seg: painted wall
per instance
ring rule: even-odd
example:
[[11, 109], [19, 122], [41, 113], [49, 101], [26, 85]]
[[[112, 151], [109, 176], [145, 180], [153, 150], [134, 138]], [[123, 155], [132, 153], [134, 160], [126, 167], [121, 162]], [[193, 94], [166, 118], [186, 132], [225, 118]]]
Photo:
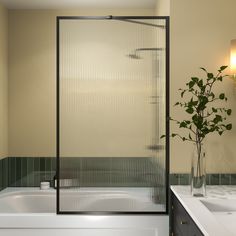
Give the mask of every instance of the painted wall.
[[170, 0], [156, 0], [155, 13], [158, 16], [170, 16]]
[[8, 84], [7, 86], [8, 78], [8, 55], [7, 51], [8, 47], [8, 13], [6, 9], [0, 4], [0, 158], [3, 158], [8, 156]]
[[[171, 22], [171, 115], [176, 118], [181, 119], [185, 117], [181, 110], [172, 107], [175, 102], [180, 98], [177, 92], [178, 88], [183, 87], [188, 79], [193, 75], [203, 76], [198, 67], [205, 67], [214, 73], [222, 65], [229, 65], [229, 60], [230, 40], [236, 38], [236, 22], [234, 18], [236, 5], [236, 0], [230, 0], [224, 1], [220, 0], [171, 0], [170, 12]], [[231, 172], [235, 173], [236, 169], [235, 137], [236, 133], [236, 87], [232, 80], [226, 79], [217, 89], [218, 92], [222, 91], [226, 93], [229, 99], [228, 106], [234, 110], [230, 120], [233, 124], [233, 130], [229, 132], [221, 137], [217, 135], [209, 138], [206, 145], [207, 159], [207, 172]], [[188, 172], [190, 169], [190, 159], [192, 146], [177, 140], [171, 140], [171, 172]], [[172, 131], [176, 131], [176, 126], [172, 125]]]
[[56, 134], [55, 111], [56, 111], [55, 102], [56, 95], [55, 91], [56, 51], [55, 37], [56, 29], [55, 20], [57, 15], [124, 15], [154, 15], [154, 9], [114, 9], [92, 10], [80, 9], [82, 10], [54, 11], [10, 10], [9, 13], [9, 151], [9, 156], [55, 156], [55, 141]]

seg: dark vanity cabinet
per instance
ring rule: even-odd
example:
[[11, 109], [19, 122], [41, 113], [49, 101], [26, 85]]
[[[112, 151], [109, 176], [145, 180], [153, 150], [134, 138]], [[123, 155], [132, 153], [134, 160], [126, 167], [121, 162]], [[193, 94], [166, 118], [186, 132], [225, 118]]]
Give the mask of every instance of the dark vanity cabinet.
[[175, 193], [171, 192], [171, 202], [170, 227], [170, 235], [173, 236], [204, 236], [204, 235], [199, 229], [192, 219], [186, 211], [185, 209], [174, 194]]

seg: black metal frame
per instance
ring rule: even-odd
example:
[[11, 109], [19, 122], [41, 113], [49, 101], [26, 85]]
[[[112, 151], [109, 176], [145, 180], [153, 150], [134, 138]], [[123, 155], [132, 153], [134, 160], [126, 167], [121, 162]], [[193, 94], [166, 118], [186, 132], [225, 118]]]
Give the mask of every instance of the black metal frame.
[[[162, 215], [169, 215], [169, 153], [170, 155], [169, 148], [169, 97], [170, 63], [170, 49], [169, 20], [169, 16], [113, 16], [109, 15], [107, 16], [57, 16], [56, 21], [56, 162], [57, 160], [56, 169], [56, 179], [57, 183], [56, 194], [56, 208], [57, 214], [72, 214], [101, 215]], [[166, 96], [166, 157], [165, 161], [166, 175], [165, 179], [166, 189], [166, 210], [162, 212], [99, 212], [92, 212], [88, 211], [84, 212], [70, 211], [60, 211], [60, 188], [59, 184], [60, 170], [60, 80], [60, 52], [59, 48], [60, 38], [60, 20], [83, 20], [110, 20], [110, 19], [123, 21], [128, 20], [129, 23], [132, 19], [136, 20], [143, 19], [161, 19], [166, 21], [166, 27], [165, 25], [166, 35]]]

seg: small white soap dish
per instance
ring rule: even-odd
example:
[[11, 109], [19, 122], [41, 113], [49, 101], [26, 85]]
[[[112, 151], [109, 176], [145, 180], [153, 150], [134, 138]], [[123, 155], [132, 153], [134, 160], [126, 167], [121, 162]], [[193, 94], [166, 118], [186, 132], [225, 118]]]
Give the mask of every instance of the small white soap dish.
[[40, 189], [43, 190], [48, 190], [50, 187], [50, 183], [48, 182], [41, 182], [40, 185]]

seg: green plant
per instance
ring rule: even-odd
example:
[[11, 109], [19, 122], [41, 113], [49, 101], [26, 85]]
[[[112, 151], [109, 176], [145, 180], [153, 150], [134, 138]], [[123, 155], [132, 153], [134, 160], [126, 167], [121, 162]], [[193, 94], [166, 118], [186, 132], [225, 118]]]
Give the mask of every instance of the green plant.
[[[222, 75], [222, 73], [228, 66], [221, 66], [216, 75], [210, 73], [204, 68], [199, 68], [205, 72], [205, 78], [192, 77], [188, 83], [186, 83], [186, 88], [182, 89], [179, 89], [181, 97], [181, 102], [176, 102], [174, 106], [178, 106], [182, 108], [185, 112], [191, 116], [190, 119], [180, 121], [170, 118], [170, 120], [174, 121], [181, 128], [185, 129], [189, 131], [187, 136], [181, 135], [177, 133], [172, 133], [170, 137], [178, 137], [184, 141], [188, 141], [192, 142], [196, 144], [199, 158], [201, 154], [201, 145], [206, 136], [212, 133], [217, 133], [221, 136], [225, 131], [233, 129], [231, 123], [226, 124], [227, 116], [231, 116], [232, 110], [224, 107], [213, 106], [219, 100], [227, 102], [227, 98], [223, 92], [218, 95], [216, 95], [213, 91], [215, 84], [222, 81], [228, 75]], [[162, 135], [161, 138], [165, 137], [165, 135]], [[185, 97], [187, 101], [183, 101]]]

